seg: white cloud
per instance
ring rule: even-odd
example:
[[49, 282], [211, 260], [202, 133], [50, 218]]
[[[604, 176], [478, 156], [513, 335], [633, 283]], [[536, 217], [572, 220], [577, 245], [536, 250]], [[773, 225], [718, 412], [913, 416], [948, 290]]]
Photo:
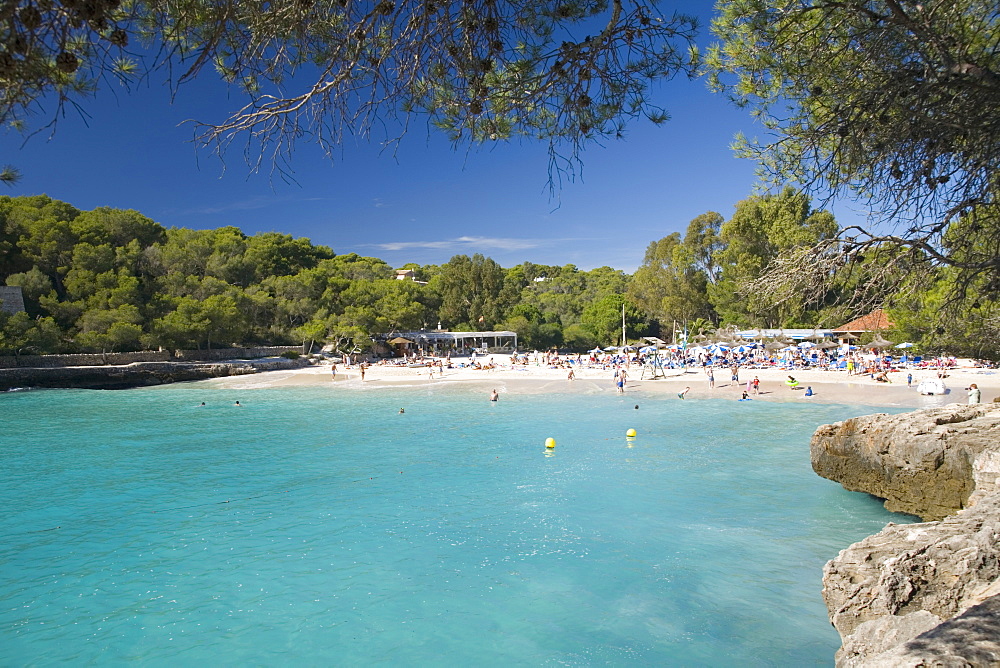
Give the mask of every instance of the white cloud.
[[211, 215], [235, 211], [245, 211], [261, 209], [272, 206], [286, 204], [290, 202], [309, 201], [322, 201], [329, 198], [319, 197], [298, 198], [294, 197], [255, 197], [245, 200], [241, 200], [215, 206], [210, 206], [179, 211], [180, 215]]
[[547, 243], [540, 240], [526, 239], [478, 237], [463, 236], [454, 239], [431, 241], [424, 241], [392, 242], [377, 244], [368, 244], [368, 246], [387, 251], [400, 251], [412, 249], [452, 250], [458, 251], [465, 250], [505, 250], [509, 251], [536, 248]]

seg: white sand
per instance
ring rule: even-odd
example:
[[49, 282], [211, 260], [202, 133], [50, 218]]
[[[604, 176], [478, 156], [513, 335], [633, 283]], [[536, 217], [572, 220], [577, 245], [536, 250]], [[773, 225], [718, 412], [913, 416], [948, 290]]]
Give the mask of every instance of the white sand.
[[[943, 396], [921, 396], [915, 388], [922, 379], [937, 378], [937, 371], [929, 369], [889, 373], [890, 384], [876, 382], [867, 375], [848, 376], [845, 371], [760, 369], [740, 368], [739, 385], [731, 383], [729, 368], [714, 368], [715, 388], [711, 390], [706, 375], [700, 370], [667, 370], [667, 378], [642, 379], [642, 368], [633, 364], [628, 370], [626, 393], [661, 393], [673, 400], [686, 385], [691, 388], [685, 400], [713, 398], [735, 400], [741, 397], [746, 381], [759, 376], [761, 394], [751, 398], [766, 401], [807, 401], [877, 406], [924, 407], [966, 402], [968, 394], [964, 389], [975, 382], [982, 392], [982, 401], [989, 402], [1000, 395], [1000, 371], [975, 368], [950, 368], [944, 381], [951, 392]], [[476, 370], [468, 368], [444, 369], [443, 378], [436, 371], [429, 380], [427, 368], [374, 365], [366, 369], [364, 384], [406, 386], [448, 383], [466, 385], [470, 392], [482, 392], [485, 397], [493, 387], [504, 393], [575, 392], [597, 392], [616, 393], [612, 369], [574, 367], [576, 380], [567, 380], [568, 370], [529, 365], [511, 367], [505, 364], [494, 370]], [[347, 368], [339, 365], [335, 381], [329, 365], [318, 365], [300, 369], [268, 372], [203, 381], [219, 387], [245, 389], [326, 384], [332, 383], [346, 391], [363, 387], [358, 366]], [[800, 382], [799, 389], [791, 390], [784, 382], [790, 373]], [[804, 388], [812, 386], [814, 397], [804, 397]], [[912, 387], [907, 388], [906, 373], [913, 373]], [[497, 355], [494, 359], [507, 361], [507, 357]], [[455, 359], [455, 365], [467, 360]]]

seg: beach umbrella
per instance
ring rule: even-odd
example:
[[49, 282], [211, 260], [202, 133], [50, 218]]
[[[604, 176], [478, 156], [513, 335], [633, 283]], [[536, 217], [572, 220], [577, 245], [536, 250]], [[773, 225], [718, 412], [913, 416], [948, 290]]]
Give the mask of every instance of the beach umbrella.
[[874, 340], [865, 346], [866, 348], [870, 348], [874, 349], [891, 347], [894, 344], [891, 342], [880, 338], [875, 340]]
[[766, 350], [772, 351], [784, 349], [788, 343], [779, 341], [773, 341], [768, 343], [764, 346]]
[[610, 346], [603, 349], [606, 352], [612, 352], [617, 351], [620, 349], [618, 347], [614, 346]]
[[666, 349], [673, 350], [681, 350], [682, 346], [679, 344], [672, 344], [666, 346]]
[[808, 341], [804, 341], [797, 344], [798, 347], [803, 349], [815, 347], [816, 345], [818, 345]]
[[631, 346], [627, 345], [620, 349], [624, 352], [631, 352], [635, 350], [635, 348]]
[[604, 352], [601, 348], [597, 347], [587, 352], [592, 354], [596, 354]]
[[915, 344], [914, 344], [910, 342], [904, 342], [894, 346], [898, 349], [904, 349], [914, 347]]
[[821, 349], [827, 349], [836, 348], [841, 345], [833, 341], [824, 341], [816, 346]]
[[655, 353], [658, 349], [654, 346], [646, 346], [644, 347], [639, 349], [639, 353], [646, 354]]
[[403, 337], [395, 337], [387, 342], [394, 345], [399, 344], [410, 344], [414, 343], [414, 342]]

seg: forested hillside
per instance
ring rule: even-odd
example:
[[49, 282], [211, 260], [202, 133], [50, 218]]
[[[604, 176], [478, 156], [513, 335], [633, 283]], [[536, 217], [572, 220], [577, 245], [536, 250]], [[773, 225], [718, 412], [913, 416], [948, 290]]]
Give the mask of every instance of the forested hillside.
[[[676, 232], [649, 244], [643, 265], [632, 275], [606, 266], [584, 271], [572, 265], [550, 266], [526, 262], [506, 269], [484, 255], [458, 255], [441, 265], [407, 265], [413, 280], [396, 280], [396, 269], [377, 258], [344, 253], [275, 231], [249, 236], [233, 226], [208, 231], [165, 227], [135, 211], [101, 207], [87, 212], [45, 196], [0, 197], [0, 283], [22, 287], [26, 312], [0, 315], [0, 354], [196, 349], [242, 345], [333, 344], [336, 349], [368, 350], [375, 335], [428, 327], [467, 331], [501, 329], [517, 331], [522, 347], [581, 350], [620, 342], [623, 312], [629, 341], [648, 334], [670, 340], [677, 327], [697, 336], [719, 327], [835, 327], [859, 315], [850, 298], [865, 281], [864, 262], [844, 266], [825, 292], [776, 300], [755, 293], [755, 282], [778, 258], [834, 236], [838, 228], [831, 214], [813, 209], [806, 195], [787, 188], [780, 193], [750, 197], [736, 204], [731, 219], [711, 211], [691, 220], [684, 235]], [[884, 295], [900, 336], [936, 349], [982, 357], [996, 356], [997, 326], [993, 301], [971, 293], [962, 319], [937, 319], [953, 291], [954, 275], [944, 267], [932, 275], [899, 273], [896, 294]]]

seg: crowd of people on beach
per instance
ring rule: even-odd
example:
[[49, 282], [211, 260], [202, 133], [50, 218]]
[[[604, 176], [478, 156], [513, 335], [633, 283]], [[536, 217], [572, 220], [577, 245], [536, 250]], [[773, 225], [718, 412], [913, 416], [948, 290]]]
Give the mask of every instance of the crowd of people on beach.
[[[723, 385], [739, 392], [738, 401], [751, 401], [763, 393], [760, 378], [754, 371], [774, 370], [791, 371], [843, 371], [846, 377], [866, 376], [878, 383], [892, 384], [891, 373], [906, 371], [906, 387], [913, 386], [913, 373], [918, 370], [934, 370], [941, 379], [960, 363], [956, 358], [944, 356], [927, 359], [844, 346], [834, 349], [804, 345], [792, 345], [780, 350], [769, 350], [761, 345], [733, 347], [695, 347], [688, 349], [661, 348], [594, 350], [584, 353], [567, 353], [554, 350], [495, 354], [473, 352], [468, 358], [424, 355], [419, 352], [371, 362], [344, 356], [340, 362], [348, 368], [356, 367], [363, 382], [368, 366], [414, 368], [420, 376], [426, 373], [428, 380], [445, 377], [445, 370], [464, 369], [476, 371], [548, 369], [563, 370], [568, 381], [575, 381], [581, 371], [609, 371], [612, 385], [618, 394], [625, 393], [631, 376], [646, 378], [649, 371], [653, 371], [650, 378], [679, 376], [700, 368], [710, 392], [716, 390], [716, 373], [729, 373], [729, 384]], [[799, 396], [811, 397], [816, 395], [811, 386], [800, 384], [794, 375], [788, 374], [783, 386], [793, 390], [803, 390]], [[969, 403], [979, 403], [980, 390], [973, 384], [967, 390]], [[684, 399], [692, 389], [688, 386], [676, 394], [679, 399]], [[338, 365], [331, 363], [331, 379], [337, 380]], [[493, 389], [490, 400], [496, 402], [499, 394]], [[753, 375], [741, 381], [741, 372]]]

